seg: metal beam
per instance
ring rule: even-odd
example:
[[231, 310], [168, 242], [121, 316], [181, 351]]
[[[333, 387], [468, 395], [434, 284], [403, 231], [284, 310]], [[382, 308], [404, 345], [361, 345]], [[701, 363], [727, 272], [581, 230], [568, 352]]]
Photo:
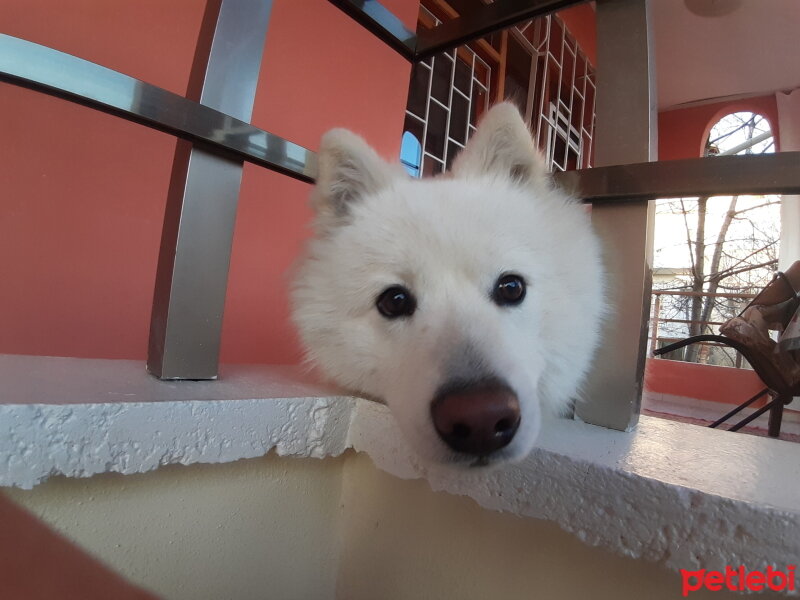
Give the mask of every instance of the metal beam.
[[[652, 202], [623, 203], [605, 202], [592, 205], [592, 221], [603, 244], [603, 259], [607, 274], [607, 293], [611, 312], [602, 325], [601, 345], [584, 389], [586, 401], [576, 405], [576, 416], [585, 422], [621, 430], [629, 430], [638, 422], [643, 384], [652, 275], [652, 243], [654, 212]], [[597, 117], [594, 141], [596, 166], [606, 166], [656, 160], [657, 122], [651, 0], [598, 0], [596, 5], [598, 49], [596, 108]]]
[[402, 21], [387, 9], [377, 0], [328, 0], [339, 8], [408, 60], [413, 60], [415, 55], [417, 40], [416, 33], [406, 28]]
[[724, 156], [611, 166], [556, 173], [554, 177], [561, 186], [574, 191], [582, 200], [595, 204], [626, 202], [640, 202], [661, 198], [742, 194], [800, 194], [800, 152], [783, 152], [771, 154]]
[[735, 155], [756, 145], [768, 139], [773, 137], [772, 132], [768, 130], [729, 149], [718, 154], [718, 156], [722, 156]]
[[64, 99], [153, 128], [209, 148], [235, 158], [239, 158], [304, 181], [312, 181], [316, 168], [315, 154], [305, 148], [251, 125], [243, 120], [158, 87], [96, 64], [44, 46], [0, 33], [0, 80]]
[[[316, 173], [316, 156], [314, 152], [219, 111], [155, 86], [93, 63], [31, 42], [0, 33], [0, 80], [52, 95], [156, 129], [205, 146], [234, 158], [239, 158], [311, 183]], [[784, 152], [772, 154], [741, 156], [722, 156], [651, 163], [640, 163], [555, 173], [556, 180], [569, 189], [579, 190], [580, 196], [588, 202], [635, 201], [665, 197], [735, 193], [800, 193], [796, 182], [800, 168], [800, 152]]]
[[588, 0], [497, 0], [491, 4], [479, 5], [455, 19], [445, 22], [434, 28], [418, 32], [414, 61], [421, 61], [431, 56], [527, 20], [547, 15], [574, 5], [581, 4]]
[[[224, 113], [145, 82], [68, 54], [8, 35], [0, 34], [0, 80], [64, 99], [156, 129], [199, 144], [233, 158], [238, 158], [307, 182], [313, 182], [316, 172], [316, 156], [314, 152]], [[555, 173], [556, 180], [568, 189], [575, 190], [585, 202], [599, 203], [697, 195], [799, 193], [800, 152], [783, 152], [771, 154], [740, 156], [725, 156], [658, 162], [629, 164]]]
[[[167, 200], [156, 276], [147, 363], [148, 371], [162, 379], [216, 379], [230, 257], [243, 165], [242, 159], [225, 157], [183, 140], [178, 141]], [[272, 0], [212, 0], [208, 3], [196, 51], [187, 94], [203, 104], [247, 123], [251, 118], [265, 40], [272, 7]]]

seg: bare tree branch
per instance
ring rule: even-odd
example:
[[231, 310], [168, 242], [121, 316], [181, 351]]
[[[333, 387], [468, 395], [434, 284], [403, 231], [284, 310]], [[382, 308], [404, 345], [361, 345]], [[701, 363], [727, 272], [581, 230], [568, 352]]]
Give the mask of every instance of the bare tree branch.
[[740, 269], [736, 269], [726, 272], [725, 271], [721, 278], [726, 278], [738, 274], [751, 271], [757, 269], [777, 265], [778, 260], [777, 258], [765, 262], [753, 265], [749, 265]]
[[781, 202], [780, 201], [768, 202], [757, 205], [739, 210], [736, 211], [734, 218], [739, 218], [739, 214], [740, 215], [746, 212], [758, 209], [769, 206], [780, 206]]
[[743, 258], [730, 257], [737, 261], [737, 262], [729, 267], [725, 270], [720, 272], [717, 271], [718, 267], [718, 262], [717, 265], [717, 269], [712, 267], [711, 272], [707, 277], [710, 281], [713, 277], [719, 280], [729, 275], [725, 274], [733, 270], [738, 265], [746, 261], [750, 258], [769, 247], [778, 243], [778, 240], [772, 240], [767, 244], [753, 251]]
[[[684, 199], [680, 198], [681, 211], [683, 216], [686, 233], [687, 243], [688, 248], [691, 249], [692, 245], [689, 226], [688, 224], [687, 211], [685, 210]], [[696, 270], [696, 268], [693, 254], [690, 249], [689, 252], [691, 263], [691, 267], [693, 274]]]
[[720, 141], [747, 127], [748, 122], [743, 122], [742, 124], [735, 128], [715, 138], [708, 143], [715, 144]]
[[[719, 283], [722, 278], [718, 272], [724, 243], [726, 237], [731, 223], [736, 212], [736, 207], [739, 197], [737, 195], [732, 197], [727, 211], [717, 236], [717, 243], [715, 247], [710, 268], [709, 284], [707, 292], [712, 293], [716, 293]], [[710, 319], [711, 313], [714, 305], [712, 301], [706, 301], [701, 314], [701, 320], [707, 323]], [[713, 301], [713, 298], [708, 299]]]

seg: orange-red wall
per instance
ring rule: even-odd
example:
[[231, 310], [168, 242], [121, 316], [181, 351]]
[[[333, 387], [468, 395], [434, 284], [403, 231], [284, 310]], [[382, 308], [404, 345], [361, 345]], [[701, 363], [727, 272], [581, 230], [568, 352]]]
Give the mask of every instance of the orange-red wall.
[[777, 141], [779, 135], [777, 107], [774, 95], [766, 96], [734, 101], [709, 104], [682, 109], [659, 112], [659, 160], [668, 160], [699, 157], [703, 155], [704, 145], [711, 127], [722, 117], [735, 112], [746, 111], [754, 112], [764, 115], [768, 120]]
[[558, 17], [562, 19], [567, 28], [575, 38], [581, 48], [586, 54], [592, 65], [597, 66], [596, 53], [597, 44], [596, 31], [596, 19], [595, 12], [590, 4], [584, 3], [558, 12]]
[[[645, 389], [650, 392], [737, 405], [743, 402], [765, 387], [753, 370], [714, 366], [661, 359], [648, 359], [646, 365]], [[754, 405], [759, 406], [766, 402], [761, 400]]]
[[[9, 84], [0, 86], [0, 353], [144, 359], [160, 230], [175, 140], [170, 136]], [[347, 126], [366, 136], [385, 157], [397, 157], [411, 65], [325, 0], [276, 0], [267, 38], [252, 123], [315, 150], [322, 132], [334, 126]], [[222, 361], [295, 363], [299, 356], [298, 343], [288, 321], [287, 272], [308, 232], [309, 211], [305, 203], [309, 186], [246, 164], [236, 227], [223, 335]], [[0, 31], [68, 52], [181, 94], [185, 92], [204, 0], [4, 0], [0, 5]], [[416, 19], [418, 0], [385, 0], [385, 5], [413, 29]]]

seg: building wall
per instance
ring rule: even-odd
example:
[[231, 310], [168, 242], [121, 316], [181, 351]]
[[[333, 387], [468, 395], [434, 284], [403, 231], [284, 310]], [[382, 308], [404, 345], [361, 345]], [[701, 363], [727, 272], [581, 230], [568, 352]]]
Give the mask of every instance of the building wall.
[[[545, 598], [555, 600], [586, 598], [598, 600], [649, 598], [653, 600], [681, 598], [681, 576], [653, 563], [621, 557], [588, 545], [560, 529], [553, 523], [482, 509], [472, 499], [431, 491], [425, 480], [400, 480], [375, 469], [367, 455], [360, 454], [349, 458], [345, 464], [342, 493], [344, 541], [337, 586], [337, 598], [350, 600], [444, 598], [486, 599], [491, 598]], [[693, 599], [733, 600], [739, 596], [731, 592], [711, 592], [704, 590], [691, 593]]]
[[[4, 114], [0, 161], [0, 273], [5, 293], [0, 294], [0, 314], [4, 314], [0, 353], [139, 359], [145, 358], [158, 246], [175, 140], [165, 134], [9, 84], [0, 84], [0, 114]], [[397, 157], [411, 65], [326, 0], [276, 0], [268, 33], [252, 123], [314, 150], [323, 131], [336, 126], [348, 126], [365, 136], [385, 157]], [[299, 357], [298, 342], [288, 322], [287, 272], [308, 233], [307, 185], [246, 164], [234, 242], [221, 357], [224, 362], [294, 363]], [[101, 0], [8, 0], [0, 3], [1, 32], [62, 50], [184, 95], [205, 0], [141, 0], [124, 2]], [[418, 0], [392, 0], [385, 5], [414, 28]]]
[[[646, 388], [648, 392], [728, 404], [738, 405], [764, 388], [764, 384], [753, 370], [683, 362], [674, 360], [648, 359], [646, 365]], [[731, 407], [720, 407], [719, 417]], [[756, 408], [761, 406], [767, 401], [763, 399], [755, 403]]]

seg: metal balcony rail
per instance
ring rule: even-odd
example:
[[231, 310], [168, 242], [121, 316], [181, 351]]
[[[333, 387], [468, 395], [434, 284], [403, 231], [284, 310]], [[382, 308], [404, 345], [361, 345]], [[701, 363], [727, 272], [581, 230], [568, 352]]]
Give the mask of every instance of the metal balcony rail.
[[496, 0], [489, 4], [477, 4], [473, 9], [433, 29], [416, 33], [407, 29], [402, 21], [375, 0], [329, 0], [406, 58], [414, 62], [424, 60], [435, 54], [445, 51], [524, 21], [554, 13], [574, 5], [582, 4], [590, 0]]
[[[652, 295], [653, 300], [652, 304], [653, 308], [650, 320], [649, 337], [649, 354], [651, 355], [662, 346], [685, 338], [690, 335], [689, 331], [673, 334], [661, 335], [661, 328], [663, 324], [694, 325], [699, 325], [699, 333], [710, 333], [715, 332], [714, 328], [722, 325], [726, 321], [712, 320], [695, 320], [680, 318], [671, 318], [663, 315], [666, 309], [679, 313], [689, 313], [690, 309], [686, 307], [665, 306], [664, 298], [720, 298], [732, 300], [741, 300], [742, 307], [757, 294], [749, 293], [716, 293], [668, 290], [653, 290]], [[709, 349], [714, 347], [730, 349], [733, 354], [732, 358], [726, 351], [724, 355], [730, 358], [731, 366], [738, 368], [746, 367], [741, 354], [731, 348], [727, 348], [721, 344], [711, 341], [701, 343], [703, 350], [697, 354], [698, 362], [705, 365], [709, 363], [710, 356]], [[682, 358], [670, 356], [671, 360], [682, 360]], [[739, 308], [730, 317], [737, 315]]]
[[316, 168], [314, 152], [256, 127], [243, 120], [209, 106], [102, 66], [38, 44], [0, 33], [0, 80], [54, 96], [152, 128], [204, 146], [230, 158], [244, 160], [307, 182], [312, 182]]

